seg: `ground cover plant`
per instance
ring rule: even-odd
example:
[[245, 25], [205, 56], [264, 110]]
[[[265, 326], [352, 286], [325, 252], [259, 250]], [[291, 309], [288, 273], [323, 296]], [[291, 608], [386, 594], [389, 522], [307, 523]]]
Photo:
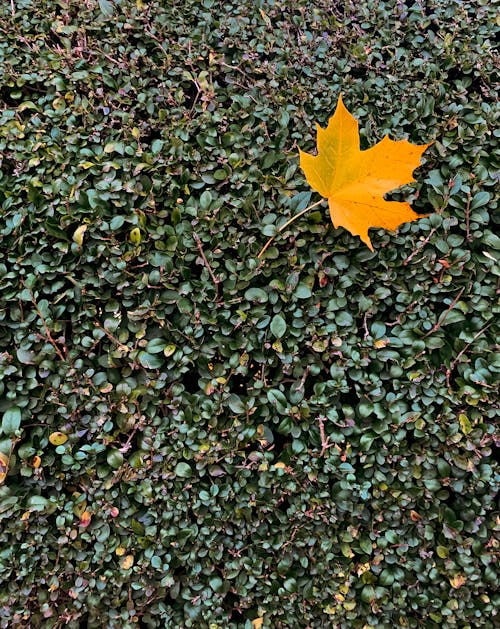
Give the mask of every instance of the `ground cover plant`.
[[[497, 621], [498, 471], [495, 455], [498, 368], [498, 161], [498, 62], [493, 43], [499, 27], [494, 5], [487, 0], [309, 1], [11, 0], [0, 7], [0, 419], [0, 627], [148, 627], [245, 628], [494, 627]], [[404, 224], [396, 231], [369, 230], [373, 251], [346, 230], [331, 226], [326, 201], [279, 232], [280, 226], [318, 199], [300, 170], [298, 149], [315, 153], [315, 121], [325, 128], [340, 95], [359, 123], [363, 150], [386, 136], [420, 145], [432, 142], [411, 186], [391, 195], [427, 217]], [[260, 259], [265, 242], [277, 235]]]

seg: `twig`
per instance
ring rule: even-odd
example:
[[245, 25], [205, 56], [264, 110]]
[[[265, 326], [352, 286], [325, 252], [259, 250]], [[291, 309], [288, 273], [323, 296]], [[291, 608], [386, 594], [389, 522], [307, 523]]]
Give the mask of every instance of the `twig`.
[[491, 326], [492, 322], [489, 322], [475, 334], [471, 341], [465, 345], [452, 362], [446, 372], [446, 376], [447, 386], [450, 387], [450, 381], [451, 375], [456, 366], [463, 355], [477, 338], [487, 330]]
[[320, 200], [304, 209], [294, 216], [278, 229], [276, 234], [270, 238], [264, 246], [259, 253], [257, 257], [260, 259], [279, 233], [280, 233], [285, 229], [292, 223], [303, 215], [310, 210], [322, 203], [324, 199], [320, 199]]
[[328, 449], [336, 445], [329, 442], [329, 437], [325, 435], [324, 424], [326, 418], [322, 416], [319, 416], [318, 419], [320, 435], [321, 443], [322, 449], [321, 447], [320, 457], [324, 455], [327, 449]]
[[64, 362], [67, 360], [59, 348], [52, 335], [45, 319], [39, 308], [34, 295], [31, 289], [28, 289], [33, 305], [40, 319], [45, 330], [45, 334], [47, 339], [51, 344], [54, 348], [59, 358]]
[[417, 248], [403, 261], [403, 265], [407, 265], [414, 256], [422, 250], [424, 246], [428, 243], [430, 239], [435, 232], [437, 228], [432, 228], [427, 236], [421, 243], [421, 245]]
[[462, 288], [457, 295], [453, 300], [450, 305], [447, 309], [439, 318], [438, 322], [422, 337], [425, 338], [438, 330], [443, 324], [450, 311], [452, 310], [460, 298], [466, 287], [462, 287]]
[[214, 285], [215, 293], [215, 300], [219, 301], [218, 289], [220, 281], [214, 273], [212, 268], [209, 263], [204, 252], [201, 240], [196, 232], [193, 232], [193, 237], [197, 245], [199, 252], [204, 264], [206, 267], [212, 279]]
[[310, 371], [310, 367], [308, 364], [304, 370], [301, 380], [298, 387], [296, 388], [299, 390], [304, 390], [305, 384], [306, 381]]
[[112, 342], [116, 344], [119, 350], [125, 353], [127, 353], [131, 350], [128, 346], [121, 342], [115, 337], [105, 328], [97, 321], [95, 321], [94, 324], [97, 328], [101, 330]]
[[470, 212], [471, 200], [471, 196], [470, 191], [467, 195], [467, 202], [465, 210], [465, 217], [466, 235], [466, 239], [469, 243], [472, 239], [470, 231]]
[[419, 300], [414, 300], [409, 304], [405, 310], [398, 315], [394, 321], [386, 323], [387, 328], [388, 327], [392, 327], [396, 325], [401, 324], [401, 321], [404, 316], [410, 313], [413, 309], [419, 302]]

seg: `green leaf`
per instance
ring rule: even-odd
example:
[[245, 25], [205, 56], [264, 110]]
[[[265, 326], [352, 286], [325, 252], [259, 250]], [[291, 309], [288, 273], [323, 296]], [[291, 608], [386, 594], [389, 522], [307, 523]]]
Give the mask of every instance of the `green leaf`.
[[372, 552], [372, 543], [369, 537], [367, 536], [362, 536], [359, 540], [359, 545], [362, 551], [366, 554], [370, 555]]
[[283, 393], [277, 389], [272, 389], [267, 392], [267, 397], [269, 402], [276, 407], [279, 413], [284, 413], [287, 411], [288, 405], [287, 399]]
[[264, 303], [268, 301], [268, 296], [267, 292], [263, 289], [255, 287], [251, 287], [245, 291], [245, 298], [249, 301], [255, 301], [259, 303]]
[[281, 338], [285, 334], [287, 327], [286, 323], [284, 319], [281, 315], [277, 314], [273, 318], [270, 325], [270, 329], [273, 335], [277, 338]]
[[240, 397], [235, 394], [231, 394], [227, 401], [227, 403], [232, 412], [236, 414], [245, 414], [246, 410], [246, 407]]
[[154, 338], [149, 341], [146, 348], [147, 353], [151, 354], [155, 354], [160, 353], [165, 351], [166, 345], [164, 340], [160, 338]]
[[138, 360], [142, 366], [148, 369], [158, 369], [162, 366], [163, 362], [162, 356], [153, 355], [145, 351], [140, 351], [138, 355]]
[[110, 451], [107, 455], [107, 461], [110, 466], [114, 469], [118, 469], [122, 464], [124, 460], [123, 454], [118, 450], [115, 449]]
[[17, 406], [12, 406], [4, 412], [1, 427], [3, 433], [7, 436], [13, 436], [19, 430], [21, 422], [21, 409]]
[[99, 0], [99, 7], [104, 16], [110, 16], [112, 15], [114, 11], [114, 7], [113, 3], [109, 0]]
[[154, 155], [158, 155], [161, 151], [163, 149], [164, 143], [163, 141], [159, 139], [154, 139], [151, 145], [151, 150], [153, 154]]
[[27, 503], [27, 507], [35, 511], [43, 511], [48, 507], [49, 501], [44, 497], [37, 495], [33, 495], [28, 498]]
[[189, 478], [191, 477], [193, 473], [191, 468], [188, 463], [182, 462], [180, 462], [176, 465], [175, 470], [175, 474], [180, 478]]
[[303, 283], [299, 283], [294, 293], [297, 298], [302, 299], [306, 299], [312, 296], [312, 292], [309, 286]]
[[473, 210], [477, 208], [485, 205], [489, 202], [490, 198], [490, 194], [485, 191], [481, 191], [475, 194], [470, 205], [470, 210]]
[[201, 194], [200, 199], [200, 206], [202, 210], [207, 211], [209, 208], [213, 200], [212, 195], [210, 191], [205, 191]]
[[21, 364], [30, 365], [35, 364], [36, 353], [30, 350], [26, 350], [22, 348], [18, 348], [16, 351], [17, 358]]

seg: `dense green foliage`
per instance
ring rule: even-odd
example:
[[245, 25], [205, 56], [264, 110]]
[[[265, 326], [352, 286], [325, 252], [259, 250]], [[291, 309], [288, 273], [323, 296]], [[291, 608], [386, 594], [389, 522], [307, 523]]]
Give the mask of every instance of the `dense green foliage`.
[[[342, 1], [171, 0], [13, 0], [0, 7], [0, 204], [0, 446], [10, 469], [0, 489], [0, 627], [142, 627], [251, 628], [257, 618], [268, 628], [493, 627], [498, 604], [496, 559], [498, 555], [494, 411], [497, 402], [499, 237], [495, 235], [497, 119], [494, 4], [488, 0]], [[372, 230], [374, 254], [356, 238], [331, 226], [325, 204], [280, 234], [261, 261], [255, 256], [280, 224], [315, 200], [298, 167], [297, 147], [314, 151], [316, 121], [325, 126], [340, 93], [360, 124], [363, 146], [372, 145], [386, 133], [418, 143], [435, 140], [408, 194], [416, 211], [431, 214], [392, 233]]]

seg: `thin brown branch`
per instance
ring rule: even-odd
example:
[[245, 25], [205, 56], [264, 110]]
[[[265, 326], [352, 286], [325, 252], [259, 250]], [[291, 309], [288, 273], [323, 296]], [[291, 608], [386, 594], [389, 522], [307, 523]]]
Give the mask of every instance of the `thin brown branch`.
[[31, 289], [28, 288], [31, 299], [33, 305], [41, 321], [45, 331], [45, 336], [46, 338], [54, 348], [59, 358], [64, 362], [67, 361], [53, 337], [46, 321], [44, 317], [39, 308], [34, 295]]
[[93, 324], [104, 333], [118, 348], [121, 352], [128, 353], [130, 350], [130, 346], [126, 345], [120, 341], [115, 337], [105, 328], [96, 320]]
[[430, 335], [437, 331], [443, 324], [446, 318], [450, 312], [455, 306], [465, 289], [463, 286], [462, 288], [453, 300], [450, 305], [447, 309], [439, 318], [436, 324], [425, 334], [423, 338], [425, 338]]
[[197, 245], [197, 247], [204, 264], [208, 271], [212, 279], [214, 285], [215, 293], [215, 300], [219, 302], [219, 296], [218, 291], [220, 280], [216, 276], [204, 252], [201, 240], [196, 232], [193, 232], [193, 237]]
[[491, 321], [487, 324], [476, 333], [470, 342], [466, 344], [453, 360], [446, 372], [446, 376], [447, 386], [450, 387], [450, 381], [451, 375], [461, 358], [466, 352], [475, 340], [485, 332], [491, 325], [493, 321]]
[[436, 231], [436, 228], [432, 228], [426, 238], [421, 242], [420, 246], [413, 251], [403, 262], [403, 265], [407, 265], [416, 254], [420, 252], [423, 248], [429, 241], [432, 236]]
[[465, 219], [466, 235], [466, 239], [469, 243], [473, 238], [471, 237], [470, 228], [470, 214], [471, 198], [472, 198], [470, 193], [471, 192], [467, 193], [467, 202], [465, 210]]
[[320, 457], [322, 457], [329, 448], [330, 448], [336, 445], [329, 442], [329, 437], [325, 435], [324, 424], [326, 418], [322, 416], [319, 416], [318, 419], [320, 435], [321, 442], [321, 446]]

